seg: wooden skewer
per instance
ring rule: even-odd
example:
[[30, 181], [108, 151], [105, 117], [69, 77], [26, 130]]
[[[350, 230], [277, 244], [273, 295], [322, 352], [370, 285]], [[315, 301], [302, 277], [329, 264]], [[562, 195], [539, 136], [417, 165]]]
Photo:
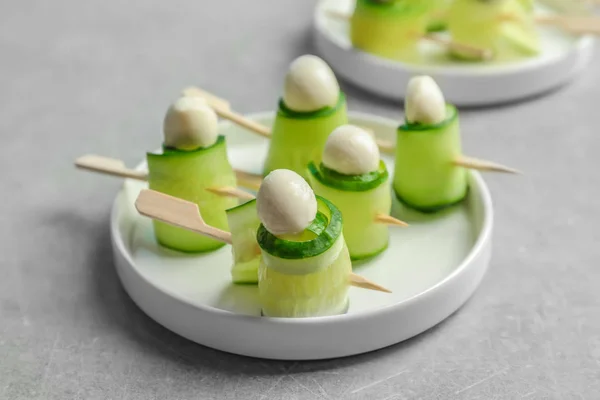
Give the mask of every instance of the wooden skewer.
[[408, 227], [409, 225], [405, 222], [386, 214], [377, 214], [375, 218], [375, 222], [383, 224], [399, 226], [404, 227]]
[[[461, 53], [466, 54], [473, 58], [477, 58], [486, 61], [491, 60], [495, 54], [489, 49], [485, 49], [474, 46], [456, 42], [448, 38], [446, 38], [433, 34], [427, 34], [423, 35], [419, 35], [416, 39], [422, 39], [437, 43], [438, 44]], [[328, 10], [327, 13], [329, 16], [340, 20], [347, 21], [351, 18], [351, 15], [346, 13], [334, 10]]]
[[[95, 155], [90, 154], [77, 158], [74, 165], [78, 168], [119, 177], [135, 179], [145, 181], [149, 178], [146, 171], [140, 171], [127, 168], [121, 160]], [[243, 187], [253, 190], [257, 190], [262, 181], [261, 177], [257, 175], [242, 171], [234, 170], [238, 184]]]
[[90, 154], [79, 157], [75, 161], [75, 166], [78, 168], [100, 173], [111, 175], [124, 178], [128, 178], [146, 181], [148, 177], [146, 171], [141, 171], [127, 168], [123, 161], [91, 154]]
[[468, 157], [463, 155], [453, 161], [454, 165], [477, 170], [492, 172], [499, 172], [516, 174], [520, 174], [521, 172], [515, 169], [496, 163], [489, 161]]
[[235, 112], [230, 109], [228, 101], [200, 88], [194, 87], [190, 87], [184, 90], [184, 94], [192, 96], [198, 96], [203, 97], [219, 116], [245, 128], [266, 138], [271, 138], [271, 129], [261, 124], [247, 118], [242, 115]]
[[[231, 233], [219, 229], [206, 224], [202, 218], [197, 204], [160, 193], [156, 191], [146, 189], [141, 191], [135, 203], [136, 208], [141, 215], [169, 224], [207, 236], [219, 241], [230, 244], [232, 243]], [[351, 273], [350, 280], [351, 285], [367, 289], [391, 293], [391, 291], [361, 276]]]
[[251, 200], [255, 198], [252, 194], [238, 188], [234, 187], [224, 186], [226, 187], [221, 187], [207, 188], [206, 190], [220, 196], [231, 197], [237, 198], [245, 200]]

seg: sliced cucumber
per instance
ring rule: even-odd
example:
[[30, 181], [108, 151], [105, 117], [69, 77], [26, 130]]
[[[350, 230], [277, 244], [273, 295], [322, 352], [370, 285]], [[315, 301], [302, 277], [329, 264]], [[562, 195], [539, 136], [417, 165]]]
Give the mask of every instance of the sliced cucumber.
[[355, 9], [350, 21], [350, 36], [352, 44], [356, 48], [372, 54], [391, 59], [412, 62], [418, 61], [419, 57], [418, 47], [419, 39], [427, 30], [432, 5], [426, 1], [402, 1], [386, 3], [377, 3], [370, 0], [357, 0]]
[[259, 267], [259, 293], [263, 315], [274, 317], [313, 317], [342, 314], [347, 311], [348, 303], [349, 276], [352, 271], [352, 265], [344, 239], [343, 234], [340, 234], [333, 246], [326, 250], [323, 255], [330, 259], [329, 263], [323, 268], [311, 273], [303, 274], [288, 274], [272, 268], [275, 258], [263, 257]]
[[226, 211], [229, 226], [232, 236], [232, 250], [234, 262], [231, 271], [232, 279], [234, 283], [245, 283], [254, 284], [258, 282], [258, 268], [260, 260], [260, 248], [257, 243], [256, 239], [256, 235], [260, 222], [257, 215], [256, 204], [255, 199]]
[[441, 123], [436, 125], [406, 124], [399, 127], [397, 132], [396, 161], [393, 185], [396, 195], [401, 202], [411, 207], [424, 212], [432, 212], [452, 205], [462, 200], [466, 194], [468, 189], [466, 169], [452, 165], [453, 160], [462, 155], [458, 114], [454, 106], [447, 104], [447, 119]]
[[[318, 166], [313, 162], [309, 163], [308, 167], [309, 173], [309, 178], [312, 180], [316, 179], [324, 185], [346, 191], [368, 191], [378, 187], [388, 179], [388, 172], [384, 162], [380, 161], [379, 169], [370, 173], [359, 175], [345, 175], [326, 167], [322, 163]], [[326, 195], [322, 197], [328, 198]], [[333, 201], [336, 206], [337, 203]]]
[[328, 136], [336, 128], [347, 123], [347, 117], [346, 102], [344, 94], [340, 92], [338, 103], [335, 108], [328, 107], [319, 111], [306, 113], [295, 112], [287, 108], [284, 103], [280, 100], [279, 109], [274, 123], [271, 141], [264, 168], [264, 176], [276, 169], [289, 169], [299, 174], [306, 179], [306, 165], [311, 161], [320, 162], [324, 146]]
[[387, 248], [389, 239], [388, 225], [375, 223], [376, 214], [389, 214], [391, 209], [391, 195], [388, 183], [388, 174], [385, 163], [381, 160], [379, 170], [374, 173], [356, 176], [341, 175], [323, 166], [318, 167], [313, 163], [309, 164], [310, 179], [309, 181], [316, 194], [330, 200], [340, 209], [344, 220], [343, 231], [351, 259], [358, 260], [375, 256]]
[[[182, 151], [168, 148], [164, 148], [162, 153], [147, 153], [147, 159], [149, 174], [148, 178], [149, 188], [163, 193], [197, 203], [207, 224], [226, 230], [228, 229], [227, 220], [225, 210], [238, 204], [236, 199], [218, 196], [207, 191], [206, 188], [221, 186], [236, 186], [236, 179], [232, 168], [227, 158], [225, 138], [221, 135], [216, 143], [212, 146], [191, 151]], [[154, 220], [154, 231], [158, 242], [165, 247], [184, 252], [205, 252], [217, 249], [225, 245], [221, 242]]]

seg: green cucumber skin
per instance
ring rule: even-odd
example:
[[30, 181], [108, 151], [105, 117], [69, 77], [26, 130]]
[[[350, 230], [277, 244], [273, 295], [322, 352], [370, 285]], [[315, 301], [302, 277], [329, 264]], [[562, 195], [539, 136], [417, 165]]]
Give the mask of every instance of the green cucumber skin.
[[298, 242], [279, 238], [270, 232], [261, 224], [258, 229], [257, 236], [257, 240], [261, 249], [271, 255], [279, 258], [291, 260], [301, 260], [306, 258], [315, 257], [327, 251], [334, 243], [341, 233], [343, 224], [342, 215], [339, 209], [329, 201], [317, 195], [318, 211], [329, 214], [327, 227], [315, 238], [307, 241]]
[[[206, 223], [221, 229], [228, 230], [227, 220], [225, 210], [236, 205], [238, 200], [232, 198], [220, 197], [205, 190], [209, 187], [226, 186], [236, 186], [236, 179], [232, 168], [227, 158], [225, 139], [222, 137], [211, 147], [190, 151], [180, 151], [166, 148], [164, 154], [148, 153], [147, 160], [149, 173], [148, 178], [149, 188], [166, 194], [196, 203], [199, 208]], [[192, 253], [209, 252], [223, 247], [224, 243], [157, 221], [153, 221], [155, 235], [159, 244], [174, 250]]]
[[392, 200], [387, 171], [383, 180], [379, 181], [379, 185], [366, 191], [357, 191], [343, 190], [338, 187], [329, 185], [320, 180], [317, 171], [311, 169], [310, 183], [317, 195], [327, 198], [338, 207], [344, 220], [343, 231], [352, 260], [365, 259], [380, 253], [388, 247], [389, 241], [389, 227], [385, 224], [374, 223], [375, 216], [380, 213], [389, 214], [391, 210]]
[[256, 198], [241, 205], [227, 210], [226, 212], [228, 223], [232, 236], [232, 242], [233, 264], [231, 269], [232, 281], [237, 284], [256, 284], [258, 281], [258, 268], [260, 260], [260, 253], [257, 248], [256, 235], [260, 223], [256, 209]]
[[414, 2], [408, 5], [406, 1], [389, 4], [376, 4], [368, 0], [357, 0], [355, 9], [350, 21], [350, 39], [355, 48], [381, 57], [400, 61], [417, 62], [420, 58], [418, 46], [419, 42], [418, 38], [426, 33], [429, 20], [429, 7], [419, 4], [424, 2]]
[[[389, 175], [385, 163], [381, 160], [377, 171], [372, 172], [360, 175], [344, 175], [326, 167], [322, 163], [318, 166], [313, 162], [309, 163], [308, 168], [308, 175], [312, 181], [314, 178], [324, 185], [345, 191], [357, 192], [364, 191], [368, 191], [379, 186], [384, 182], [388, 180]], [[327, 196], [322, 196], [326, 198]]]
[[307, 180], [306, 167], [310, 161], [320, 163], [325, 143], [329, 135], [335, 128], [348, 123], [346, 102], [344, 94], [340, 92], [340, 98], [337, 106], [329, 112], [314, 113], [313, 118], [308, 118], [280, 109], [276, 116], [269, 148], [263, 171], [264, 177], [276, 169], [290, 169]]
[[468, 188], [467, 173], [466, 169], [453, 165], [452, 162], [462, 154], [458, 113], [453, 106], [447, 104], [448, 119], [442, 123], [434, 126], [420, 125], [406, 125], [400, 126], [397, 132], [396, 159], [393, 187], [397, 197], [411, 207], [421, 210], [433, 209], [456, 203], [465, 197]]

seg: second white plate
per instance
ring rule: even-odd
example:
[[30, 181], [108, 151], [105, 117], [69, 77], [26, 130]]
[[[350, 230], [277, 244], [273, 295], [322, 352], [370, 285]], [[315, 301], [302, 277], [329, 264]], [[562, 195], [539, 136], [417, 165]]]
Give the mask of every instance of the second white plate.
[[444, 57], [440, 57], [440, 49], [435, 45], [423, 44], [424, 60], [423, 64], [407, 64], [386, 59], [357, 50], [352, 47], [348, 33], [348, 22], [331, 16], [330, 9], [349, 14], [353, 8], [354, 0], [321, 0], [317, 5], [314, 16], [315, 39], [317, 48], [322, 56], [340, 76], [360, 87], [381, 96], [396, 100], [403, 100], [408, 80], [413, 76], [419, 74], [431, 75], [440, 86], [447, 100], [459, 106], [477, 106], [504, 103], [527, 98], [547, 92], [564, 84], [574, 77], [589, 64], [593, 50], [593, 38], [585, 36], [579, 38], [564, 34], [556, 29], [540, 27], [543, 49], [542, 54], [537, 57], [514, 62], [477, 64], [454, 62]]

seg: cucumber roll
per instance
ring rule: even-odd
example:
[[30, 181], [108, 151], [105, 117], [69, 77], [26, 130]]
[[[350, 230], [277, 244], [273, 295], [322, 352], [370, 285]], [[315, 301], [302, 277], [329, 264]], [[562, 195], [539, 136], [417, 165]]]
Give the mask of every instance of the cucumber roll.
[[388, 172], [385, 163], [381, 160], [378, 147], [374, 139], [368, 132], [351, 125], [345, 125], [334, 130], [326, 142], [322, 164], [310, 163], [308, 167], [311, 185], [316, 194], [327, 198], [339, 208], [344, 218], [344, 236], [352, 260], [359, 260], [375, 256], [387, 248], [389, 239], [388, 225], [375, 222], [378, 215], [389, 215], [391, 208], [391, 192], [389, 188]]
[[[455, 0], [449, 8], [447, 16], [448, 29], [453, 39], [457, 42], [493, 51], [495, 59], [504, 61], [537, 55], [540, 51], [540, 44], [532, 11], [528, 9], [518, 0]], [[459, 58], [468, 59], [468, 55], [455, 52], [452, 54]]]
[[[162, 151], [147, 153], [148, 175], [149, 188], [173, 196], [196, 203], [202, 211], [207, 223], [221, 229], [228, 229], [227, 219], [225, 210], [238, 204], [236, 199], [218, 196], [205, 190], [211, 187], [236, 186], [236, 177], [227, 157], [225, 137], [218, 135], [218, 124], [216, 114], [200, 97], [181, 97], [169, 108], [164, 121], [164, 140]], [[222, 247], [224, 243], [154, 220], [154, 232], [157, 240], [161, 245], [176, 250], [187, 252], [206, 252]]]
[[425, 212], [433, 212], [459, 202], [466, 196], [468, 187], [466, 169], [452, 164], [461, 154], [461, 143], [457, 109], [450, 104], [446, 104], [440, 89], [432, 78], [425, 76], [412, 78], [408, 86], [406, 101], [406, 122], [398, 128], [397, 137], [395, 171], [393, 185], [397, 198], [407, 206]]
[[414, 0], [390, 1], [357, 0], [354, 12], [350, 21], [350, 38], [354, 47], [369, 53], [394, 60], [414, 62], [419, 60], [419, 40], [427, 31], [428, 26], [431, 21], [431, 14], [434, 1]]
[[311, 161], [320, 162], [321, 154], [327, 138], [330, 132], [337, 127], [347, 123], [346, 100], [330, 67], [320, 58], [310, 55], [305, 55], [295, 60], [291, 65], [285, 80], [285, 86], [283, 98], [279, 101], [279, 106], [272, 131], [272, 137], [264, 168], [264, 176], [268, 175], [272, 171], [278, 169], [289, 169], [301, 175], [306, 179], [306, 165]]
[[352, 266], [347, 247], [344, 241], [342, 215], [338, 208], [326, 199], [316, 196], [307, 183], [297, 174], [288, 170], [276, 170], [266, 177], [257, 195], [257, 209], [261, 224], [258, 229], [257, 238], [262, 253], [258, 273], [259, 293], [263, 315], [273, 317], [311, 317], [333, 315], [345, 313], [348, 307], [348, 291]]

